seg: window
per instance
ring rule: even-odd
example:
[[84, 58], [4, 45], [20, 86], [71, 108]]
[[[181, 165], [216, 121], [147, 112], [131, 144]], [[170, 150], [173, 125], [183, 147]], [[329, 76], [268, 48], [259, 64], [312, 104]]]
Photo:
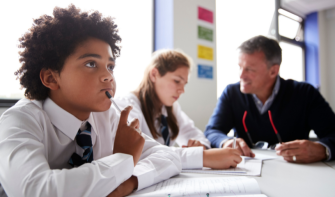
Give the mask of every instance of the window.
[[305, 79], [305, 75], [304, 62], [303, 57], [304, 59], [304, 52], [302, 47], [288, 43], [284, 42], [280, 42], [280, 45], [282, 49], [282, 63], [280, 67], [280, 76], [285, 79], [292, 79], [298, 81], [304, 81]]
[[303, 26], [303, 19], [300, 17], [287, 11], [282, 9], [278, 9], [278, 25], [280, 37], [280, 45], [282, 49], [282, 63], [280, 69], [280, 76], [285, 79], [292, 79], [298, 81], [305, 81], [305, 65], [304, 61]]
[[153, 0], [132, 0], [122, 1], [118, 0], [100, 1], [63, 0], [55, 1], [31, 0], [29, 1], [20, 1], [20, 5], [15, 1], [7, 1], [2, 4], [3, 8], [0, 14], [0, 22], [3, 28], [0, 33], [0, 41], [1, 45], [0, 52], [1, 56], [0, 75], [0, 102], [4, 102], [7, 99], [18, 99], [23, 98], [23, 90], [20, 90], [19, 81], [15, 79], [14, 72], [20, 67], [18, 51], [18, 39], [31, 27], [33, 18], [37, 18], [43, 14], [52, 15], [52, 11], [55, 6], [66, 7], [71, 3], [78, 7], [84, 11], [97, 10], [105, 16], [111, 16], [115, 18], [115, 22], [119, 27], [119, 33], [122, 39], [121, 46], [121, 55], [116, 61], [116, 66], [114, 74], [117, 82], [117, 90], [116, 95], [121, 95], [133, 90], [137, 87], [143, 76], [144, 69], [150, 60], [153, 49]]
[[303, 33], [302, 24], [303, 20], [302, 18], [287, 11], [282, 9], [278, 9], [279, 17], [278, 15], [279, 27], [279, 34], [284, 37], [298, 41], [302, 41], [303, 39]]
[[232, 1], [216, 0], [216, 21], [217, 49], [217, 84], [217, 98], [221, 95], [225, 87], [229, 84], [234, 83], [239, 81], [238, 53], [237, 49], [241, 43], [250, 38], [259, 35], [269, 36], [269, 29], [272, 37], [275, 32], [271, 31], [270, 29], [275, 9], [275, 0], [236, 0]]

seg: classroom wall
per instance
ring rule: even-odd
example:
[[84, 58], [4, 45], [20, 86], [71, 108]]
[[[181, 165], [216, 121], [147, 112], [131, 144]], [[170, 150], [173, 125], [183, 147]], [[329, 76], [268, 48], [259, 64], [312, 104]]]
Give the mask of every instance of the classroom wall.
[[[192, 58], [194, 62], [194, 66], [191, 73], [188, 84], [186, 85], [185, 92], [179, 100], [183, 111], [194, 121], [196, 126], [203, 131], [204, 130], [213, 111], [216, 105], [217, 99], [216, 91], [217, 92], [216, 60], [215, 53], [216, 55], [215, 15], [215, 0], [174, 0], [173, 5], [174, 12], [173, 17], [174, 24], [173, 29], [174, 46], [173, 48], [182, 50]], [[209, 46], [214, 48], [214, 57], [213, 61], [208, 61], [197, 58], [197, 45], [199, 44]], [[213, 42], [212, 43], [199, 40], [197, 29], [199, 24], [206, 27], [212, 27], [214, 34]], [[198, 5], [214, 12], [214, 21], [213, 25], [208, 25], [204, 22], [198, 20]], [[209, 65], [213, 66], [213, 79], [205, 79], [197, 77], [197, 64]]]
[[335, 69], [335, 12], [335, 8], [324, 10], [318, 13], [319, 32], [320, 40], [319, 57], [320, 73], [320, 89], [321, 93], [329, 103], [334, 112], [335, 110]]

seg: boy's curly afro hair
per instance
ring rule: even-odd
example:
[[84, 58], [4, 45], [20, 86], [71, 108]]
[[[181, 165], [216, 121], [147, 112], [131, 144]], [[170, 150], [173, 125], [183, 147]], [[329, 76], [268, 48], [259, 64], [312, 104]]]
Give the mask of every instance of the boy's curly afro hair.
[[41, 81], [39, 76], [42, 69], [50, 69], [59, 73], [60, 73], [63, 67], [65, 60], [70, 54], [74, 52], [76, 46], [90, 37], [93, 37], [104, 41], [110, 45], [114, 58], [119, 56], [120, 52], [120, 47], [116, 44], [121, 42], [121, 38], [118, 34], [117, 26], [111, 17], [102, 17], [102, 14], [97, 11], [91, 13], [83, 12], [72, 4], [66, 9], [55, 7], [53, 11], [53, 16], [44, 15], [39, 18], [34, 20], [33, 26], [19, 39], [20, 43], [19, 48], [23, 48], [23, 52], [19, 52], [20, 56], [19, 62], [23, 65], [14, 73], [20, 80], [21, 86], [26, 89], [25, 92], [25, 97], [32, 100], [42, 100], [46, 99], [49, 93], [50, 89], [44, 86]]

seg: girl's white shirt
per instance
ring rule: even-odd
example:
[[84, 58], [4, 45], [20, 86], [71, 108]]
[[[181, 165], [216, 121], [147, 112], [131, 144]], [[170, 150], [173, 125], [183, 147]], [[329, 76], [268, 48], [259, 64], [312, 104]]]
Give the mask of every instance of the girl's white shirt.
[[[187, 145], [189, 139], [195, 139], [199, 141], [208, 148], [210, 148], [210, 144], [209, 140], [205, 137], [202, 131], [195, 126], [193, 121], [182, 111], [179, 103], [175, 102], [173, 105], [173, 112], [176, 118], [179, 129], [179, 134], [175, 140], [170, 139], [170, 147], [180, 156], [182, 163], [182, 168], [185, 169], [203, 168], [203, 147], [181, 148], [175, 146], [176, 142], [180, 147], [183, 145]], [[118, 97], [115, 100], [118, 105], [122, 108], [132, 105], [133, 107], [129, 115], [128, 120], [138, 119], [140, 123], [140, 127], [141, 131], [150, 137], [153, 138], [144, 116], [141, 109], [141, 105], [139, 100], [136, 95], [132, 93], [129, 93], [124, 96]], [[154, 126], [158, 132], [160, 128], [160, 124], [157, 117], [155, 120]], [[158, 136], [155, 140], [161, 144], [164, 144], [164, 140], [162, 136]], [[163, 106], [161, 111], [162, 115], [167, 116], [167, 112], [165, 106]], [[170, 136], [172, 135], [171, 130], [169, 128]]]

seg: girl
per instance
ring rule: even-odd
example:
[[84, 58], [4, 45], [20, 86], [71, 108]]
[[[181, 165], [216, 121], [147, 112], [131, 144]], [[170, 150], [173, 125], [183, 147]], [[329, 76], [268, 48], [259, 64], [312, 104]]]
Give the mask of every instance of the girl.
[[116, 99], [118, 103], [124, 107], [130, 104], [133, 105], [133, 109], [130, 113], [130, 117], [140, 120], [140, 130], [160, 143], [168, 146], [172, 146], [176, 143], [183, 146], [183, 148], [172, 147], [181, 157], [183, 169], [208, 167], [215, 168], [224, 168], [235, 167], [241, 160], [239, 151], [232, 149], [210, 149], [210, 143], [199, 129], [195, 127], [193, 121], [182, 111], [178, 102], [176, 102], [181, 94], [184, 93], [184, 88], [187, 83], [191, 65], [191, 61], [186, 54], [176, 50], [159, 50], [154, 53], [151, 61], [145, 71], [143, 80], [135, 91], [125, 96]]

